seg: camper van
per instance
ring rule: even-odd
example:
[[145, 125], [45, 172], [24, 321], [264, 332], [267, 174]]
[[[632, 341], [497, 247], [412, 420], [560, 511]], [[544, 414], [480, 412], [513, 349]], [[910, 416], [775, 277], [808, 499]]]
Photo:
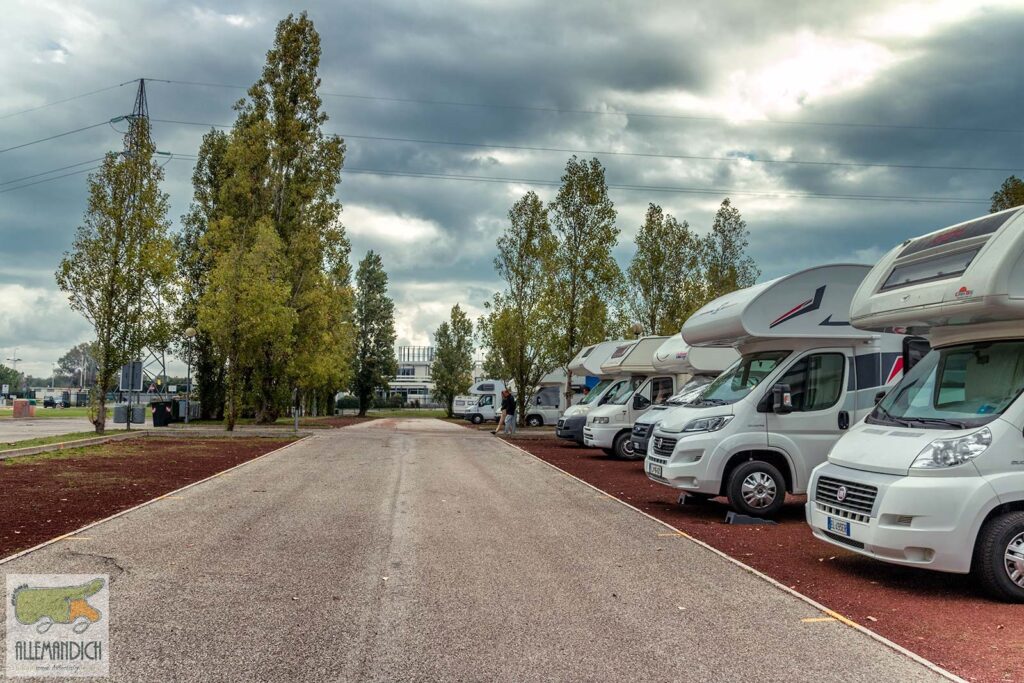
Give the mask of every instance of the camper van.
[[575, 377], [594, 377], [598, 379], [597, 383], [589, 389], [584, 398], [578, 403], [567, 408], [557, 423], [555, 436], [575, 441], [583, 446], [583, 433], [587, 414], [592, 408], [602, 405], [615, 397], [622, 391], [628, 390], [628, 381], [616, 376], [602, 374], [602, 366], [613, 356], [620, 357], [626, 354], [636, 342], [632, 341], [619, 340], [603, 342], [583, 348], [570, 363], [568, 367]]
[[677, 392], [661, 405], [652, 405], [650, 410], [639, 417], [633, 425], [630, 439], [632, 443], [634, 456], [645, 458], [649, 441], [655, 425], [662, 420], [670, 409], [687, 404], [699, 396], [705, 386], [739, 358], [737, 352], [733, 348], [691, 347], [683, 340], [681, 333], [668, 338], [655, 353], [653, 360], [654, 371], [659, 374], [671, 374], [679, 377], [681, 385]]
[[454, 398], [453, 403], [453, 417], [464, 417], [469, 406], [476, 403], [477, 397], [469, 395], [459, 395]]
[[545, 425], [555, 425], [566, 408], [566, 401], [564, 389], [567, 377], [565, 371], [560, 368], [547, 374], [539, 381], [529, 406], [525, 408], [520, 406], [518, 410], [524, 416], [525, 424], [532, 427], [537, 427]]
[[668, 338], [663, 336], [648, 336], [640, 339], [622, 356], [610, 358], [602, 367], [603, 373], [629, 379], [629, 390], [620, 393], [612, 400], [589, 411], [584, 429], [584, 446], [601, 448], [608, 455], [628, 459], [635, 457], [630, 437], [633, 422], [653, 406], [662, 404], [674, 394], [681, 381], [689, 378], [669, 373], [657, 373], [653, 364], [654, 354]]
[[853, 298], [850, 321], [860, 329], [880, 331], [897, 327], [928, 336], [932, 349], [883, 397], [873, 411], [834, 446], [826, 463], [813, 471], [806, 516], [815, 536], [830, 543], [887, 562], [957, 573], [973, 572], [980, 584], [995, 598], [1024, 603], [1024, 389], [1024, 210], [1017, 208], [962, 223], [899, 244], [874, 267]]
[[480, 424], [486, 421], [492, 421], [496, 422], [500, 419], [501, 409], [501, 394], [505, 388], [505, 383], [501, 380], [486, 379], [471, 385], [469, 393], [475, 400], [465, 407], [464, 418], [474, 424]]
[[805, 493], [813, 468], [824, 461], [831, 447], [846, 430], [874, 408], [874, 396], [901, 376], [903, 335], [860, 331], [849, 324], [849, 308], [855, 291], [870, 270], [869, 265], [823, 265], [724, 295], [704, 306], [685, 322], [681, 337], [693, 347], [733, 347], [741, 358], [709, 384], [694, 403], [671, 410], [654, 430], [644, 468], [649, 478], [701, 499], [725, 495], [734, 509], [749, 515], [770, 516], [781, 510], [786, 492]]

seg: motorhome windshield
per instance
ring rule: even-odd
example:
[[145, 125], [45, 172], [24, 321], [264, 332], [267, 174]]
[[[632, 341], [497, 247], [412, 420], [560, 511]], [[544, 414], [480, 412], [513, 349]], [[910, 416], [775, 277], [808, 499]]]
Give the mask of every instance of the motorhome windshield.
[[597, 400], [602, 393], [613, 381], [609, 379], [605, 379], [599, 381], [594, 387], [590, 389], [586, 396], [578, 403], [581, 405], [587, 405]]
[[743, 355], [741, 359], [715, 379], [692, 404], [698, 406], [730, 404], [740, 400], [746, 396], [789, 355], [791, 351], [777, 350], [752, 353]]
[[620, 380], [608, 390], [604, 403], [617, 404], [617, 399], [619, 398], [624, 394], [631, 394], [633, 389], [630, 382], [627, 380], [623, 379]]
[[966, 343], [934, 350], [917, 363], [874, 409], [867, 419], [867, 423], [912, 427], [942, 429], [960, 429], [981, 426], [995, 419], [1024, 391], [1024, 340]]
[[667, 405], [675, 406], [688, 404], [695, 399], [700, 396], [706, 386], [712, 382], [714, 378], [701, 375], [692, 378], [674, 395], [666, 401]]

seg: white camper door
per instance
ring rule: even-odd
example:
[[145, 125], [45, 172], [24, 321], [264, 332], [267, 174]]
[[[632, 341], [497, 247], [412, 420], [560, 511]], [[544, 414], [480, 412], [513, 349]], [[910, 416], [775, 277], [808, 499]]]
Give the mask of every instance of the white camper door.
[[830, 449], [850, 425], [854, 418], [851, 406], [847, 405], [847, 389], [851, 370], [850, 361], [854, 354], [853, 348], [816, 348], [796, 357], [776, 383], [789, 385], [792, 397], [793, 411], [787, 414], [777, 414], [772, 411], [771, 387], [767, 402], [767, 436], [769, 446], [781, 449], [789, 454], [794, 470], [794, 489], [801, 492], [805, 490], [812, 469], [826, 460]]

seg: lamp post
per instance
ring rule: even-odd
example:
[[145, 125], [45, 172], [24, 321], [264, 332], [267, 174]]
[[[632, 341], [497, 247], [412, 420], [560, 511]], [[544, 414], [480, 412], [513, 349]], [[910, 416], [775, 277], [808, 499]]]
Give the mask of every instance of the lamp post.
[[184, 330], [184, 335], [186, 339], [187, 349], [187, 368], [186, 391], [186, 398], [185, 423], [188, 424], [190, 419], [190, 405], [191, 383], [191, 367], [192, 341], [196, 335], [196, 331], [193, 327], [189, 327]]
[[22, 359], [17, 356], [17, 348], [15, 348], [13, 355], [10, 357], [6, 358], [6, 361], [12, 363], [12, 370], [14, 371], [15, 377], [14, 381], [15, 385], [14, 390], [16, 394], [20, 387], [20, 380], [17, 374], [17, 363], [22, 360]]

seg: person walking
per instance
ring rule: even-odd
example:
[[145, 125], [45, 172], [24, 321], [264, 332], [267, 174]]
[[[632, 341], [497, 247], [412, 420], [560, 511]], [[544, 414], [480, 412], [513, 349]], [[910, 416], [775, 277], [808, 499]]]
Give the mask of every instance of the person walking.
[[505, 414], [505, 435], [512, 435], [516, 434], [517, 424], [516, 408], [517, 410], [516, 400], [512, 393], [506, 389], [502, 407]]
[[496, 428], [492, 434], [497, 435], [502, 431], [507, 416], [506, 407], [506, 397], [509, 393], [508, 389], [503, 389], [501, 393], [501, 397], [500, 412]]

